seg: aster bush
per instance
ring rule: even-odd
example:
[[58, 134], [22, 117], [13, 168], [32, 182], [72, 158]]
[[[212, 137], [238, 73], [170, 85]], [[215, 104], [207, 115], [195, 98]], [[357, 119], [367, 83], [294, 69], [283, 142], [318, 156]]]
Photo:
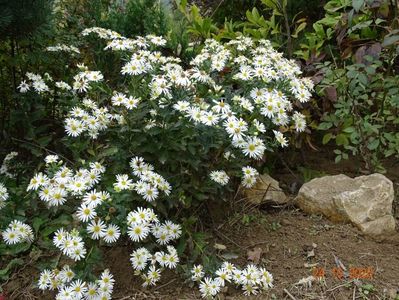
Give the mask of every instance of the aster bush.
[[[113, 31], [95, 27], [82, 31], [82, 50], [70, 45], [52, 45], [47, 51], [61, 51], [66, 55], [81, 58], [72, 76], [58, 77], [65, 72], [54, 74], [36, 74], [30, 71], [18, 88], [26, 97], [33, 93], [45, 98], [66, 103], [69, 108], [68, 116], [62, 120], [65, 130], [65, 153], [48, 155], [27, 185], [27, 202], [35, 204], [27, 214], [15, 214], [15, 221], [3, 225], [3, 240], [6, 244], [23, 243], [49, 249], [59, 254], [66, 266], [61, 269], [59, 262], [43, 271], [37, 287], [57, 291], [57, 299], [111, 299], [114, 279], [107, 269], [97, 279], [93, 276], [99, 272], [91, 261], [101, 258], [101, 249], [116, 244], [121, 239], [127, 238], [136, 246], [130, 258], [135, 274], [142, 277], [144, 286], [155, 285], [160, 279], [162, 271], [167, 268], [174, 269], [181, 260], [187, 229], [181, 225], [181, 216], [190, 217], [202, 202], [226, 198], [225, 191], [234, 190], [238, 177], [243, 188], [249, 188], [255, 184], [258, 174], [256, 168], [266, 152], [288, 145], [288, 134], [303, 131], [306, 126], [305, 117], [295, 110], [296, 105], [309, 100], [313, 86], [309, 79], [301, 78], [299, 66], [275, 51], [267, 40], [254, 41], [243, 36], [223, 44], [209, 38], [196, 57], [189, 62], [165, 55], [161, 48], [167, 43], [163, 37], [149, 35], [144, 37], [126, 38]], [[199, 282], [200, 291], [204, 297], [213, 297], [228, 282], [242, 288], [245, 294], [255, 294], [272, 286], [272, 275], [263, 269], [251, 265], [242, 270], [226, 261], [211, 277], [203, 277], [202, 267], [194, 266], [192, 279]], [[113, 56], [112, 72], [103, 73], [96, 69], [97, 47], [90, 48], [90, 43], [99, 39], [103, 45], [103, 51]], [[7, 186], [0, 185], [0, 201], [7, 206]], [[183, 241], [176, 247], [177, 239]]]

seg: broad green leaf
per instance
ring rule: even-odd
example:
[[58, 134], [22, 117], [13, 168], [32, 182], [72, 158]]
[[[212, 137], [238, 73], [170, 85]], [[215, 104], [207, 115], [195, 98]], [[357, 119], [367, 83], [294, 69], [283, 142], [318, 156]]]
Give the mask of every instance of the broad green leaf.
[[329, 122], [323, 122], [319, 124], [318, 129], [321, 130], [326, 130], [332, 127], [333, 124]]
[[41, 225], [45, 223], [45, 219], [39, 217], [35, 217], [32, 222], [32, 226], [35, 232], [37, 233], [39, 230]]
[[343, 145], [347, 145], [349, 142], [347, 136], [344, 134], [338, 134], [336, 138], [336, 143], [338, 146]]
[[348, 127], [344, 129], [343, 128], [343, 132], [347, 133], [351, 133], [355, 131], [355, 127], [354, 127], [350, 126], [352, 127]]
[[355, 11], [357, 12], [362, 8], [364, 4], [364, 0], [353, 0], [352, 3], [352, 5]]
[[385, 47], [392, 45], [399, 41], [399, 35], [391, 35], [389, 36], [385, 36], [385, 37], [382, 43], [382, 46]]
[[368, 147], [369, 150], [373, 150], [377, 149], [380, 143], [379, 139], [374, 139], [373, 141], [369, 143], [367, 147]]
[[327, 133], [327, 134], [323, 136], [322, 142], [323, 144], [327, 144], [331, 139], [333, 136], [333, 134], [331, 133]]
[[14, 258], [9, 262], [5, 268], [1, 269], [0, 270], [0, 278], [5, 278], [9, 277], [6, 275], [11, 271], [13, 267], [23, 265], [24, 263], [24, 261], [20, 258]]

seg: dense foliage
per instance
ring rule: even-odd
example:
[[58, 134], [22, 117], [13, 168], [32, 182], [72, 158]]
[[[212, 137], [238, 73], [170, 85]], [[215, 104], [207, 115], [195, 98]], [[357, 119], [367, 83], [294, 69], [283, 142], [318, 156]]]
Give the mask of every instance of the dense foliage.
[[10, 1], [0, 4], [0, 115], [1, 156], [0, 179], [0, 280], [7, 281], [13, 272], [29, 260], [42, 274], [35, 279], [35, 286], [42, 290], [57, 290], [58, 299], [111, 299], [115, 279], [106, 267], [102, 251], [119, 243], [130, 243], [135, 246], [131, 256], [132, 271], [143, 279], [143, 286], [156, 285], [164, 269], [177, 269], [196, 282], [203, 297], [214, 298], [227, 284], [235, 285], [247, 295], [256, 294], [273, 286], [273, 277], [264, 267], [251, 265], [240, 267], [214, 257], [197, 225], [211, 202], [227, 202], [238, 192], [255, 184], [259, 174], [270, 166], [269, 154], [293, 151], [292, 144], [302, 149], [330, 144], [338, 162], [351, 156], [360, 157], [366, 170], [384, 172], [385, 160], [399, 156], [399, 55], [399, 30], [397, 1], [333, 0], [322, 2], [277, 0], [241, 1], [234, 7], [228, 0], [209, 10], [210, 4], [199, 7], [188, 1], [158, 1], [136, 0], [118, 1], [66, 0], [62, 1]]

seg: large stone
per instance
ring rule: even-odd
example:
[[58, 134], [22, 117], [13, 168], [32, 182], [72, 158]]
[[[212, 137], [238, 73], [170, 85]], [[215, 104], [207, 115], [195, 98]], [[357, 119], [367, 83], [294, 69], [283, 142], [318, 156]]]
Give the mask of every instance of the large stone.
[[395, 228], [396, 224], [394, 217], [391, 215], [386, 215], [375, 220], [359, 224], [358, 225], [357, 227], [363, 232], [368, 235], [373, 236], [381, 236], [393, 233], [395, 232]]
[[328, 176], [314, 179], [309, 182], [304, 184], [299, 191], [298, 195], [295, 199], [295, 203], [303, 210], [308, 213], [322, 214], [334, 221], [339, 222], [350, 222], [357, 226], [360, 230], [366, 234], [374, 236], [388, 235], [395, 232], [395, 220], [392, 215], [392, 203], [394, 199], [394, 191], [392, 182], [387, 178], [380, 174], [375, 174], [353, 178], [341, 174], [334, 176]]
[[277, 204], [284, 204], [288, 202], [288, 198], [280, 187], [279, 182], [267, 174], [263, 174], [258, 177], [256, 184], [252, 188], [243, 190], [243, 193], [248, 202], [252, 203], [257, 205], [267, 203], [267, 202]]

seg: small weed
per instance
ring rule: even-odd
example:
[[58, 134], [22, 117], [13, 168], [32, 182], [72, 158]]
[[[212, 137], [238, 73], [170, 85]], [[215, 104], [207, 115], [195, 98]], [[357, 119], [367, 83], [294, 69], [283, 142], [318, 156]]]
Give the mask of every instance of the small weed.
[[274, 221], [273, 222], [269, 224], [269, 226], [272, 231], [276, 231], [280, 229], [282, 227], [280, 223], [277, 221], [278, 222]]
[[372, 284], [363, 284], [365, 285], [361, 285], [358, 289], [360, 293], [360, 295], [364, 300], [369, 299], [368, 296], [374, 292], [375, 292], [376, 289], [375, 288]]

